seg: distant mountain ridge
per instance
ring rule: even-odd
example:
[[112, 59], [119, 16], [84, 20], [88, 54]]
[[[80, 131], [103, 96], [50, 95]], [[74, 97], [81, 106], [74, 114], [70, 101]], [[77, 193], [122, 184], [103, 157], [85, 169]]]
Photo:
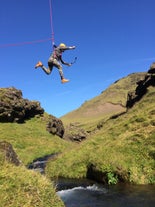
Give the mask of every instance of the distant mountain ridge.
[[136, 101], [146, 92], [145, 90], [148, 86], [153, 85], [154, 85], [155, 81], [154, 79], [155, 69], [155, 63], [152, 63], [149, 70], [145, 72], [143, 72], [133, 73], [116, 81], [112, 84], [105, 90], [101, 92], [101, 94], [95, 97], [90, 100], [83, 103], [79, 108], [68, 113], [61, 117], [62, 120], [67, 123], [71, 121], [72, 122], [91, 122], [91, 120], [97, 120], [101, 118], [104, 119], [110, 118], [108, 117], [115, 115], [122, 113], [126, 111], [128, 107], [131, 107], [134, 103]]
[[75, 121], [77, 122], [78, 120], [84, 122], [93, 119], [107, 118], [112, 115], [121, 113], [122, 112], [126, 111], [126, 105], [129, 91], [134, 91], [137, 85], [137, 82], [144, 79], [147, 73], [148, 72], [142, 72], [140, 73], [135, 73], [128, 75], [128, 76], [116, 81], [111, 85], [104, 91], [101, 92], [101, 94], [84, 103], [77, 109], [61, 117], [61, 119], [65, 121], [70, 120], [74, 122]]
[[133, 73], [116, 81], [105, 90], [101, 92], [101, 94], [82, 104], [79, 108], [75, 110], [70, 112], [63, 116], [61, 118], [65, 126], [65, 130], [64, 139], [69, 139], [73, 141], [81, 141], [87, 138], [89, 134], [99, 129], [103, 124], [107, 120], [111, 118], [115, 118], [127, 112], [128, 109], [132, 107], [135, 103], [141, 99], [146, 92], [147, 94], [147, 88], [150, 86], [155, 86], [155, 63], [153, 63], [148, 71], [144, 72]]

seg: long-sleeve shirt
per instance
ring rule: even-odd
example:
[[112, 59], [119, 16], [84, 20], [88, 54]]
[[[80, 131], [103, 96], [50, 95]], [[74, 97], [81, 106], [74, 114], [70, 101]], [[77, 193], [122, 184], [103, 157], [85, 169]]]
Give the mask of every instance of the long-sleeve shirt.
[[71, 46], [67, 47], [67, 46], [63, 48], [59, 46], [57, 47], [55, 44], [54, 46], [54, 50], [49, 59], [51, 60], [52, 59], [57, 59], [55, 60], [60, 61], [64, 64], [68, 65], [68, 63], [64, 62], [62, 59], [62, 53], [67, 50], [74, 49], [75, 47], [76, 46]]

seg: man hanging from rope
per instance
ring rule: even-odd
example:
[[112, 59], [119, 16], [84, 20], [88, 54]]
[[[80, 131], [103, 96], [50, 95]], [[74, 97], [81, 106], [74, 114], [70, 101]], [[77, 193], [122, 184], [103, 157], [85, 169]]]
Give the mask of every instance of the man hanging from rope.
[[35, 66], [35, 68], [41, 67], [43, 70], [47, 75], [51, 74], [53, 67], [54, 67], [58, 68], [62, 84], [63, 83], [65, 83], [69, 81], [69, 80], [64, 78], [62, 67], [61, 63], [68, 66], [70, 66], [74, 63], [68, 63], [63, 61], [62, 58], [62, 53], [67, 50], [75, 49], [75, 46], [68, 46], [68, 47], [63, 43], [62, 43], [57, 47], [58, 46], [54, 45], [54, 50], [50, 57], [49, 56], [48, 63], [48, 68], [47, 68], [42, 64], [43, 63], [39, 61]]

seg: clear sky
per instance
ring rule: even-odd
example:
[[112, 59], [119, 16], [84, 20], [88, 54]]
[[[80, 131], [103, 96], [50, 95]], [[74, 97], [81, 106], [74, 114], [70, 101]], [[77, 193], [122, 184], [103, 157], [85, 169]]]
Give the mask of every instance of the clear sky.
[[[59, 117], [79, 107], [85, 102], [98, 95], [115, 81], [131, 73], [147, 71], [150, 67], [151, 63], [155, 61], [155, 0], [52, 0], [52, 10], [54, 34], [55, 44], [63, 43], [76, 46], [76, 50], [67, 51], [63, 54], [63, 58], [66, 62], [70, 62], [77, 56], [77, 62], [70, 67], [64, 66], [63, 70], [66, 78], [70, 79], [70, 83], [61, 84], [58, 70], [54, 68], [52, 74], [48, 76], [40, 69], [34, 69], [35, 64], [40, 60], [47, 66], [47, 62], [52, 49], [51, 40], [35, 43], [32, 41], [43, 40], [51, 38], [51, 34], [50, 11], [49, 0], [0, 0], [0, 66], [0, 87], [12, 87], [22, 90], [24, 98], [31, 100], [36, 100], [40, 102], [45, 111], [57, 117]], [[34, 44], [21, 44], [19, 43], [32, 42]]]

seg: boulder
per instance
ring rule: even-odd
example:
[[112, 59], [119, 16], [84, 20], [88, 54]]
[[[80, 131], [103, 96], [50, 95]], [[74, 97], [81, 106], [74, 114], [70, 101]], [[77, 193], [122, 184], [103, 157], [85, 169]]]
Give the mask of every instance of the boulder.
[[153, 73], [155, 74], [155, 62], [153, 62], [150, 67], [148, 71], [148, 73], [154, 74]]
[[13, 164], [17, 166], [19, 166], [21, 163], [19, 160], [17, 155], [13, 149], [12, 145], [9, 143], [5, 141], [0, 141], [0, 161], [2, 162], [6, 161]]
[[87, 133], [82, 127], [80, 127], [78, 122], [74, 122], [76, 123], [71, 123], [65, 127], [65, 130], [64, 139], [69, 140], [75, 142], [80, 142], [86, 139], [88, 135], [88, 131]]
[[151, 65], [149, 70], [147, 72], [144, 78], [137, 82], [137, 86], [135, 90], [134, 91], [130, 91], [128, 94], [126, 106], [128, 108], [130, 108], [138, 101], [147, 93], [147, 88], [150, 86], [155, 86], [155, 63], [151, 63], [153, 64]]
[[63, 124], [63, 122], [59, 119], [54, 116], [51, 115], [50, 114], [48, 119], [46, 128], [48, 132], [54, 135], [56, 135], [62, 138], [63, 138], [63, 137], [65, 130]]
[[0, 88], [0, 122], [13, 122], [22, 123], [27, 119], [34, 117], [36, 115], [41, 115], [44, 113], [44, 109], [42, 108], [41, 107], [39, 102], [37, 101], [30, 101], [27, 99], [23, 99], [21, 90], [17, 90], [16, 88], [12, 87], [8, 88]]

